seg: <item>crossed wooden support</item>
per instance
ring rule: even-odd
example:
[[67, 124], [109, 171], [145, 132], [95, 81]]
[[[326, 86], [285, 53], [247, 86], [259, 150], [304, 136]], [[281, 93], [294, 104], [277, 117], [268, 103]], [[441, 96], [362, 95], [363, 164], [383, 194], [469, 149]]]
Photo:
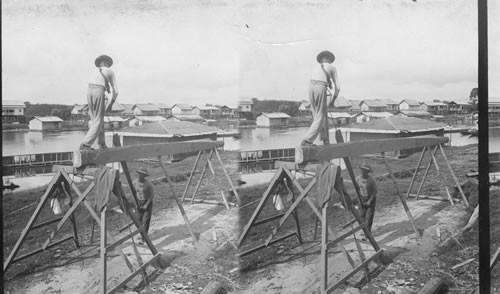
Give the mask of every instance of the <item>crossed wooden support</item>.
[[[415, 222], [406, 202], [406, 197], [402, 195], [386, 157], [385, 152], [408, 149], [424, 148], [417, 167], [417, 172], [421, 164], [425, 151], [430, 148], [434, 147], [432, 157], [421, 184], [424, 182], [431, 164], [433, 163], [439, 171], [435, 157], [435, 154], [439, 148], [462, 195], [466, 206], [468, 203], [461, 189], [442, 148], [442, 144], [447, 142], [449, 138], [433, 136], [425, 136], [345, 143], [339, 130], [335, 133], [337, 144], [329, 144], [321, 146], [301, 147], [296, 147], [296, 163], [276, 161], [275, 166], [278, 170], [239, 238], [239, 247], [245, 241], [251, 228], [266, 222], [280, 218], [280, 221], [263, 244], [240, 253], [240, 256], [247, 255], [287, 238], [296, 235], [301, 243], [299, 226], [296, 220], [297, 231], [275, 239], [281, 228], [290, 216], [297, 214], [297, 208], [301, 201], [305, 200], [321, 223], [322, 232], [321, 249], [321, 293], [330, 293], [360, 270], [364, 268], [367, 281], [369, 278], [367, 264], [378, 258], [382, 263], [386, 262], [382, 251], [366, 226], [364, 221], [356, 209], [352, 206], [351, 198], [347, 196], [342, 182], [342, 189], [337, 189], [346, 207], [353, 215], [358, 226], [337, 237], [334, 232], [327, 224], [327, 213], [328, 203], [323, 206], [321, 212], [313, 201], [307, 196], [316, 183], [316, 177], [312, 178], [304, 189], [292, 175], [290, 170], [299, 170], [313, 172], [317, 169], [313, 165], [307, 164], [312, 161], [325, 163], [332, 159], [342, 158], [353, 183], [359, 201], [360, 199], [360, 189], [356, 182], [352, 166], [349, 157], [367, 154], [380, 153], [395, 189], [417, 237], [420, 237], [420, 232], [416, 227]], [[277, 182], [283, 179], [292, 182], [300, 193], [285, 213], [259, 220], [257, 219]], [[329, 288], [328, 284], [328, 250], [334, 246], [339, 246], [353, 268], [354, 269]], [[342, 240], [360, 230], [364, 231], [366, 237], [376, 253], [367, 259], [361, 247], [354, 237], [362, 264], [356, 265], [341, 243]], [[415, 173], [408, 194], [415, 180], [416, 172]], [[328, 239], [333, 236], [333, 240]]]
[[[187, 227], [194, 241], [198, 241], [182, 205], [181, 199], [178, 198], [168, 173], [166, 166], [162, 160], [162, 156], [176, 154], [199, 152], [197, 161], [203, 152], [210, 150], [210, 154], [215, 153], [238, 200], [238, 195], [227, 172], [224, 167], [217, 148], [223, 145], [223, 142], [208, 141], [204, 140], [200, 141], [182, 142], [121, 147], [118, 136], [114, 135], [113, 140], [114, 148], [96, 150], [74, 151], [74, 166], [54, 166], [55, 174], [29, 221], [4, 264], [4, 272], [13, 263], [42, 252], [49, 248], [66, 241], [73, 239], [76, 245], [79, 246], [74, 212], [79, 205], [83, 204], [94, 220], [100, 227], [100, 256], [101, 278], [101, 293], [114, 293], [137, 275], [142, 274], [145, 284], [147, 283], [146, 267], [158, 260], [161, 256], [146, 233], [135, 212], [126, 199], [125, 194], [120, 184], [114, 184], [113, 193], [119, 200], [122, 209], [130, 219], [137, 229], [116, 241], [107, 229], [106, 214], [107, 206], [99, 212], [94, 209], [87, 199], [90, 192], [96, 187], [92, 181], [82, 193], [77, 186], [70, 178], [68, 174], [77, 174], [83, 176], [94, 176], [98, 168], [88, 167], [98, 165], [102, 167], [107, 163], [120, 162], [134, 200], [134, 204], [138, 206], [137, 194], [134, 188], [127, 161], [140, 158], [157, 157], [174, 199], [183, 217]], [[35, 223], [42, 210], [57, 188], [61, 188], [67, 198], [72, 199], [71, 190], [78, 196], [75, 202], [71, 201], [71, 206], [63, 216], [40, 223]], [[132, 273], [108, 291], [107, 286], [107, 254], [116, 249]], [[17, 254], [22, 246], [28, 233], [32, 230], [51, 224], [57, 222], [57, 226], [40, 248], [16, 258]], [[134, 269], [131, 263], [121, 249], [121, 244], [140, 234], [154, 257], [144, 263], [133, 241], [133, 245], [139, 267]], [[73, 236], [66, 237], [57, 241], [53, 241], [56, 236], [68, 219], [73, 223]], [[117, 177], [116, 182], [119, 183], [119, 173], [116, 173]], [[196, 164], [191, 174], [191, 181]], [[211, 171], [213, 169], [210, 162]]]

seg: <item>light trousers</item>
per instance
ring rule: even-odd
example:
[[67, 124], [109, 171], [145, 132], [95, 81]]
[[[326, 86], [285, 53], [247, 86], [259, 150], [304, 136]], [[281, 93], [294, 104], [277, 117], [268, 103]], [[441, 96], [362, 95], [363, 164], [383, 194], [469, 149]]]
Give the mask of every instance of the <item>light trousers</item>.
[[325, 82], [311, 80], [309, 88], [309, 96], [311, 107], [312, 114], [313, 118], [313, 122], [308, 130], [305, 135], [304, 140], [310, 143], [314, 142], [318, 135], [320, 135], [320, 139], [324, 142], [329, 143], [328, 125], [328, 118], [327, 113], [328, 109], [327, 102], [327, 86]]
[[88, 147], [92, 146], [96, 139], [99, 146], [105, 145], [104, 121], [105, 109], [105, 87], [98, 85], [89, 85], [88, 89], [87, 98], [88, 105], [89, 109], [90, 119], [90, 124], [88, 132], [83, 140], [82, 145], [88, 146]]

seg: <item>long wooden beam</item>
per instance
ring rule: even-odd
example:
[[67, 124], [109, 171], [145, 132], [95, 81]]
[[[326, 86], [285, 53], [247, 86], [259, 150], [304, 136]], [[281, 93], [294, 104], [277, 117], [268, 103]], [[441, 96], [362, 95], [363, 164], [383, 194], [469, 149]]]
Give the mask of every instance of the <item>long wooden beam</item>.
[[300, 146], [295, 148], [295, 162], [299, 164], [311, 161], [319, 161], [370, 154], [417, 148], [422, 148], [426, 146], [432, 146], [445, 143], [450, 140], [446, 137], [440, 137], [432, 135], [425, 136], [419, 136], [403, 138], [387, 139], [360, 141], [314, 146]]
[[161, 156], [195, 152], [202, 150], [210, 150], [216, 148], [221, 147], [225, 144], [219, 141], [203, 140], [199, 140], [195, 141], [183, 142], [161, 143], [138, 145], [122, 147], [91, 150], [78, 150], [73, 152], [73, 167], [81, 167], [91, 165], [99, 165], [109, 163], [126, 161], [144, 158], [149, 158]]

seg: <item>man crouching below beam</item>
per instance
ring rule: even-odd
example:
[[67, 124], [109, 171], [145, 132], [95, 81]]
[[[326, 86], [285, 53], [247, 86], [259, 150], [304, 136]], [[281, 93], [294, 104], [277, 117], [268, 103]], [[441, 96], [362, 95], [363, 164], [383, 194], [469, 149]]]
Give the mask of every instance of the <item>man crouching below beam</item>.
[[[319, 134], [323, 144], [329, 144], [328, 123], [328, 107], [334, 103], [340, 91], [340, 85], [336, 69], [332, 64], [335, 60], [334, 54], [329, 51], [322, 51], [317, 56], [317, 61], [321, 66], [316, 65], [312, 71], [309, 89], [309, 99], [310, 99], [313, 121], [301, 144], [303, 146], [311, 146]], [[329, 100], [327, 96], [327, 90], [333, 90], [333, 84], [335, 88], [333, 96]]]

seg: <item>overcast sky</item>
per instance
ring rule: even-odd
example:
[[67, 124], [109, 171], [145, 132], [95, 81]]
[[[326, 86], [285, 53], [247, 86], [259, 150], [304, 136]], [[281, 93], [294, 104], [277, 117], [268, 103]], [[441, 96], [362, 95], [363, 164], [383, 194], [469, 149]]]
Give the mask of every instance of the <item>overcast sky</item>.
[[[123, 103], [150, 102], [201, 104], [207, 103], [235, 105], [240, 98], [307, 100], [308, 80], [317, 52], [328, 49], [334, 52], [342, 90], [341, 95], [349, 99], [386, 98], [397, 100], [412, 98], [422, 101], [435, 99], [466, 100], [471, 89], [477, 86], [477, 1], [465, 0], [369, 0], [303, 1], [181, 1], [65, 0], [2, 0], [2, 43], [3, 99], [29, 101], [33, 103], [60, 103], [67, 104], [86, 103], [86, 89], [89, 75], [94, 69], [94, 58], [101, 54], [109, 54], [115, 61], [114, 68], [120, 90], [119, 101]], [[500, 52], [500, 1], [489, 1], [490, 97], [500, 97], [500, 56], [493, 52]]]

